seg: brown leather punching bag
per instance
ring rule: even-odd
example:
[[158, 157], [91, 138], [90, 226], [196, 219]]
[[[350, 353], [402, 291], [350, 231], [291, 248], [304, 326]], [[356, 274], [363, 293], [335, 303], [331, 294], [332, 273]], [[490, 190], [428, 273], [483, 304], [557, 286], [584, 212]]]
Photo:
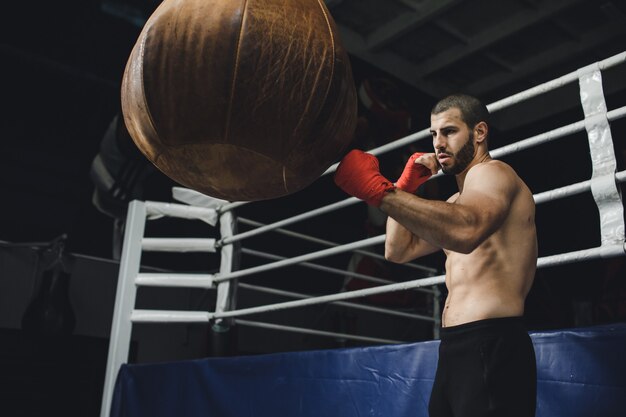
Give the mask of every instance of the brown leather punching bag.
[[351, 140], [356, 124], [356, 95], [348, 56], [338, 37], [336, 26], [322, 0], [164, 0], [148, 20], [131, 54], [124, 75], [121, 94], [124, 119], [131, 136], [139, 148], [161, 171], [180, 184], [212, 196], [233, 201], [270, 199], [293, 193], [310, 184], [338, 159], [342, 151]]

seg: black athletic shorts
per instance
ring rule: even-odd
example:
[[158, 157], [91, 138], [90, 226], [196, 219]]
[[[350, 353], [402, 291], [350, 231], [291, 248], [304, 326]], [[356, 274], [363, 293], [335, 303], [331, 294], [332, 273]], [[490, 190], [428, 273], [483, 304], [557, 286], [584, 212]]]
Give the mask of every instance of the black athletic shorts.
[[521, 317], [511, 317], [482, 320], [457, 326], [442, 328], [437, 370], [429, 405], [429, 417], [535, 417], [536, 397], [536, 361], [533, 345]]

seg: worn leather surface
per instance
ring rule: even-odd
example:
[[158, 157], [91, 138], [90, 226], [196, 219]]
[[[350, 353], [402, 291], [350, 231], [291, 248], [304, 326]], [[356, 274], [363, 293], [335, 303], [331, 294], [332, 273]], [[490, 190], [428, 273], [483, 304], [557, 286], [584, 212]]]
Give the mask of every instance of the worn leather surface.
[[179, 183], [209, 195], [233, 201], [268, 199], [292, 193], [310, 184], [334, 162], [351, 139], [356, 123], [356, 96], [348, 56], [338, 37], [335, 25], [322, 0], [165, 0], [147, 22], [129, 58], [122, 85], [122, 108], [126, 124], [137, 146], [159, 169]]

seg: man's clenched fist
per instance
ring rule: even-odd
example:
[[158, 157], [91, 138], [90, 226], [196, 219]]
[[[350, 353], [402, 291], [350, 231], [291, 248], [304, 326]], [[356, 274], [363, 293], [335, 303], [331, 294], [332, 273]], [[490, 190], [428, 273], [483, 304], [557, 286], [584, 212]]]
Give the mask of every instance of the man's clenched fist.
[[396, 183], [396, 187], [404, 191], [411, 193], [415, 193], [419, 186], [428, 180], [433, 173], [431, 168], [427, 166], [427, 159], [430, 154], [416, 152], [408, 160], [400, 177]]
[[374, 155], [358, 150], [351, 150], [343, 159], [339, 165], [335, 174], [334, 179], [335, 183], [345, 192], [364, 201], [370, 205], [378, 207], [380, 205], [385, 193], [395, 189], [395, 186], [387, 179], [380, 174], [379, 163], [378, 159]]

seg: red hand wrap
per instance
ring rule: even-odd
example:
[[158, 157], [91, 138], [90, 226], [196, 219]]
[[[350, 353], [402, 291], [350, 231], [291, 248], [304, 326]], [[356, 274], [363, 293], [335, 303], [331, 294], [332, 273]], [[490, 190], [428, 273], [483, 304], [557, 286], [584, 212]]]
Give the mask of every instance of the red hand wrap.
[[410, 193], [415, 193], [419, 186], [428, 180], [432, 174], [431, 170], [425, 166], [419, 163], [415, 163], [415, 160], [425, 154], [417, 152], [411, 155], [406, 164], [402, 174], [396, 183], [397, 188]]
[[378, 207], [385, 193], [395, 189], [394, 185], [379, 173], [379, 161], [375, 156], [359, 150], [352, 150], [343, 159], [338, 167], [334, 177], [334, 181], [342, 190], [351, 195], [365, 201], [370, 205]]

